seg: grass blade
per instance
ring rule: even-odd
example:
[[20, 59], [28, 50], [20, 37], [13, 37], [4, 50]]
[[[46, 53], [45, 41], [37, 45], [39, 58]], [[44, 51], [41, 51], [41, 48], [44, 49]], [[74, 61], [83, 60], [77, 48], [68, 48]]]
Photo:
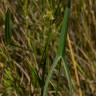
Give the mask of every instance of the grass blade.
[[11, 22], [12, 24], [11, 19], [11, 13], [9, 9], [7, 9], [7, 11], [5, 15], [5, 39], [4, 37], [5, 41], [5, 42], [7, 45], [11, 43], [11, 38], [12, 34], [11, 25], [12, 27]]
[[68, 27], [67, 29], [68, 25], [68, 20], [70, 11], [68, 7], [66, 7], [64, 17], [62, 24], [61, 32], [59, 44], [58, 53], [57, 54], [63, 57], [64, 57], [65, 53], [66, 42], [67, 38], [67, 33]]
[[74, 90], [73, 85], [71, 79], [71, 77], [68, 65], [66, 61], [66, 60], [63, 59], [65, 58], [62, 58], [64, 71], [68, 82], [69, 91], [69, 95], [72, 96], [73, 96], [73, 88]]
[[[68, 27], [68, 23], [70, 12], [70, 4], [71, 4], [70, 0], [68, 0], [68, 6], [66, 7], [63, 21], [61, 30], [61, 34], [59, 44], [58, 52], [58, 56], [62, 56], [62, 57], [65, 62], [65, 53], [66, 43], [67, 37]], [[69, 89], [70, 91], [70, 95], [72, 96], [73, 91], [71, 79], [69, 69], [67, 65], [67, 63], [63, 63], [63, 65], [65, 72], [68, 82]]]
[[49, 30], [48, 34], [48, 38], [46, 40], [45, 46], [43, 52], [40, 64], [41, 64], [42, 68], [42, 76], [41, 89], [41, 96], [43, 95], [44, 86], [45, 82], [45, 77], [46, 71], [47, 67], [46, 69], [47, 61], [46, 63], [48, 56], [47, 58], [48, 54], [49, 45], [50, 43], [52, 34]]
[[[43, 96], [47, 96], [48, 84], [51, 78], [55, 68], [57, 65], [60, 59], [60, 58], [64, 58], [63, 59], [65, 62], [65, 57], [64, 59], [65, 55], [65, 51], [67, 36], [68, 26], [68, 22], [70, 10], [70, 1], [69, 3], [70, 0], [68, 2], [67, 8], [66, 6], [63, 22], [62, 25], [60, 38], [58, 51], [57, 56], [54, 61], [50, 71], [49, 72], [48, 76], [45, 83], [44, 89]], [[72, 85], [69, 71], [67, 65], [64, 63], [64, 68], [66, 76], [68, 81], [70, 92], [71, 96], [72, 94], [71, 95], [72, 92]]]
[[50, 80], [50, 78], [51, 78], [55, 68], [56, 67], [58, 63], [61, 58], [61, 56], [57, 56], [59, 57], [56, 57], [50, 71], [46, 80], [43, 93], [43, 96], [47, 96], [48, 85]]

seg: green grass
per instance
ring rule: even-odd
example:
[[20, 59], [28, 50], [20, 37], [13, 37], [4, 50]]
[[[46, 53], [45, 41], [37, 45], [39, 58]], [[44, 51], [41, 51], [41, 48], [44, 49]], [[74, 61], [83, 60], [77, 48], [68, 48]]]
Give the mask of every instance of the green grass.
[[[66, 42], [67, 36], [68, 26], [68, 22], [70, 10], [70, 6], [67, 5], [65, 11], [64, 15], [64, 19], [62, 23], [61, 33], [60, 38], [58, 52], [56, 57], [54, 61], [53, 62], [52, 68], [50, 70], [47, 78], [45, 84], [43, 96], [47, 96], [47, 91], [48, 93], [47, 89], [48, 91], [48, 84], [50, 80], [51, 76], [52, 78], [52, 72], [53, 74], [54, 70], [61, 58], [63, 58], [65, 62], [65, 52]], [[64, 62], [64, 67], [65, 73], [67, 78], [70, 91], [68, 92], [70, 92], [70, 96], [72, 96], [73, 93], [72, 92], [73, 88], [72, 87], [71, 78], [70, 77], [68, 68], [66, 64]]]
[[83, 0], [75, 1], [77, 0], [71, 2], [71, 8], [68, 0], [30, 0], [15, 0], [14, 2], [11, 0], [0, 0], [0, 95], [3, 96], [35, 96], [33, 95], [40, 96], [96, 96], [95, 80], [96, 76], [96, 51], [95, 53], [96, 45], [96, 17], [95, 13], [96, 5], [96, 0]]
[[11, 17], [12, 19], [10, 9], [7, 9], [7, 11], [5, 15], [5, 35], [4, 33], [5, 38], [5, 42], [6, 44], [10, 44], [11, 43], [12, 33], [12, 26], [11, 22], [12, 24]]

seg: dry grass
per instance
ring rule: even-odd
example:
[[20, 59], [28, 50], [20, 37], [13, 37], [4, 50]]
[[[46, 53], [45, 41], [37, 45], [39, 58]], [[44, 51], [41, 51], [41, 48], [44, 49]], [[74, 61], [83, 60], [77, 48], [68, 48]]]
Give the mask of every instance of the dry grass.
[[[42, 77], [44, 82], [45, 82], [46, 78], [54, 59], [57, 52], [58, 46], [58, 41], [60, 33], [61, 26], [63, 18], [64, 10], [66, 6], [66, 0], [13, 0], [0, 0], [0, 95], [3, 96], [40, 96], [41, 88], [44, 84], [42, 86]], [[74, 96], [95, 96], [96, 94], [96, 79], [95, 81], [96, 75], [96, 9], [96, 0], [74, 0], [73, 2], [72, 0], [71, 12], [69, 20], [67, 45], [66, 54], [66, 61], [70, 70], [70, 74], [73, 86], [74, 94]], [[61, 66], [57, 66], [51, 80], [50, 81], [49, 87], [48, 96], [69, 96], [69, 93], [68, 82], [64, 72], [63, 73], [62, 63]], [[17, 46], [6, 46], [4, 42], [4, 21], [5, 15], [7, 8], [10, 8], [12, 15], [12, 23], [13, 21], [12, 28], [12, 39], [14, 43]], [[51, 32], [51, 36], [47, 51], [44, 51], [45, 46], [48, 38], [48, 32]], [[44, 72], [43, 68], [43, 66], [46, 62], [46, 68], [45, 73]], [[57, 82], [58, 84], [58, 89], [57, 86]], [[45, 56], [44, 58], [41, 56]], [[46, 53], [46, 55], [43, 54]]]

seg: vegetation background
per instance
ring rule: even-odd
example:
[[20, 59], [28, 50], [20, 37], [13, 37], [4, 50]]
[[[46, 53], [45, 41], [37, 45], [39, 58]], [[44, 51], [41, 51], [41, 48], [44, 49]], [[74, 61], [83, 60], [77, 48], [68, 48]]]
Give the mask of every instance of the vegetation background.
[[[61, 28], [65, 10], [67, 5], [67, 0], [0, 0], [0, 96], [44, 96], [43, 94], [45, 86], [46, 78], [48, 77], [48, 73], [50, 74], [51, 67], [53, 63], [56, 56], [58, 47], [60, 47], [59, 43], [60, 33]], [[63, 63], [63, 59], [60, 63], [59, 61], [58, 64], [55, 69], [54, 67], [54, 72], [52, 75], [52, 77], [49, 82], [48, 91], [48, 96], [96, 96], [96, 0], [71, 0], [71, 7], [68, 28], [67, 43], [66, 47], [65, 60], [68, 67], [67, 71], [68, 73], [66, 76], [66, 68], [64, 72]], [[10, 45], [5, 44], [4, 39], [5, 35], [8, 30], [13, 33], [8, 35], [7, 42], [9, 42], [8, 38], [11, 36], [12, 41], [12, 45], [8, 46]], [[70, 85], [68, 81], [69, 80], [69, 78], [72, 85], [70, 90]], [[6, 13], [8, 8], [10, 10], [9, 15]], [[71, 90], [73, 90], [72, 94], [70, 95]], [[6, 18], [10, 18], [7, 21]], [[10, 16], [12, 17], [7, 17]]]

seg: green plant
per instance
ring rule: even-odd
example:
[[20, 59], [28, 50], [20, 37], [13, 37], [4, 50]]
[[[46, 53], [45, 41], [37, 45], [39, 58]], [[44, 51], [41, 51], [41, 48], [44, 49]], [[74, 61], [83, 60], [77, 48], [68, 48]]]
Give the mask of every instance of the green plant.
[[[64, 17], [62, 25], [60, 39], [59, 43], [60, 45], [59, 46], [57, 55], [54, 61], [53, 60], [53, 64], [50, 70], [47, 78], [45, 84], [44, 89], [43, 96], [47, 96], [48, 86], [50, 79], [51, 78], [55, 68], [62, 57], [65, 62], [65, 52], [66, 42], [67, 36], [68, 26], [68, 22], [70, 10], [70, 5], [71, 1], [69, 0], [68, 3], [68, 5], [67, 5], [65, 10]], [[64, 68], [65, 72], [68, 82], [70, 91], [70, 95], [72, 96], [73, 92], [72, 94], [73, 87], [72, 89], [72, 84], [70, 76], [69, 70], [66, 64], [67, 63], [62, 63], [64, 64]]]
[[4, 37], [5, 41], [5, 42], [7, 45], [11, 43], [12, 33], [12, 27], [11, 14], [10, 9], [7, 9], [7, 11], [5, 15], [5, 36], [4, 34], [5, 38]]
[[[71, 95], [80, 96], [91, 96], [89, 95], [95, 96], [95, 92], [96, 90], [95, 86], [96, 70], [95, 71], [96, 65], [96, 51], [95, 53], [96, 45], [96, 39], [95, 41], [96, 35], [95, 33], [96, 29], [96, 18], [95, 12], [96, 6], [96, 0], [85, 0], [73, 1], [71, 8], [70, 7], [70, 3], [66, 6], [67, 1], [70, 2], [72, 0], [14, 0], [16, 1], [8, 0], [0, 0], [0, 95], [7, 96], [35, 96], [33, 95], [39, 96], [43, 96], [48, 94], [50, 96], [52, 95], [57, 96], [67, 96]], [[61, 33], [58, 33], [60, 29]], [[4, 24], [4, 19], [5, 21], [5, 27]], [[69, 23], [68, 25], [68, 21], [70, 21]], [[2, 64], [4, 65], [2, 68]], [[69, 17], [70, 14], [70, 19]], [[59, 43], [58, 41], [59, 38]]]

